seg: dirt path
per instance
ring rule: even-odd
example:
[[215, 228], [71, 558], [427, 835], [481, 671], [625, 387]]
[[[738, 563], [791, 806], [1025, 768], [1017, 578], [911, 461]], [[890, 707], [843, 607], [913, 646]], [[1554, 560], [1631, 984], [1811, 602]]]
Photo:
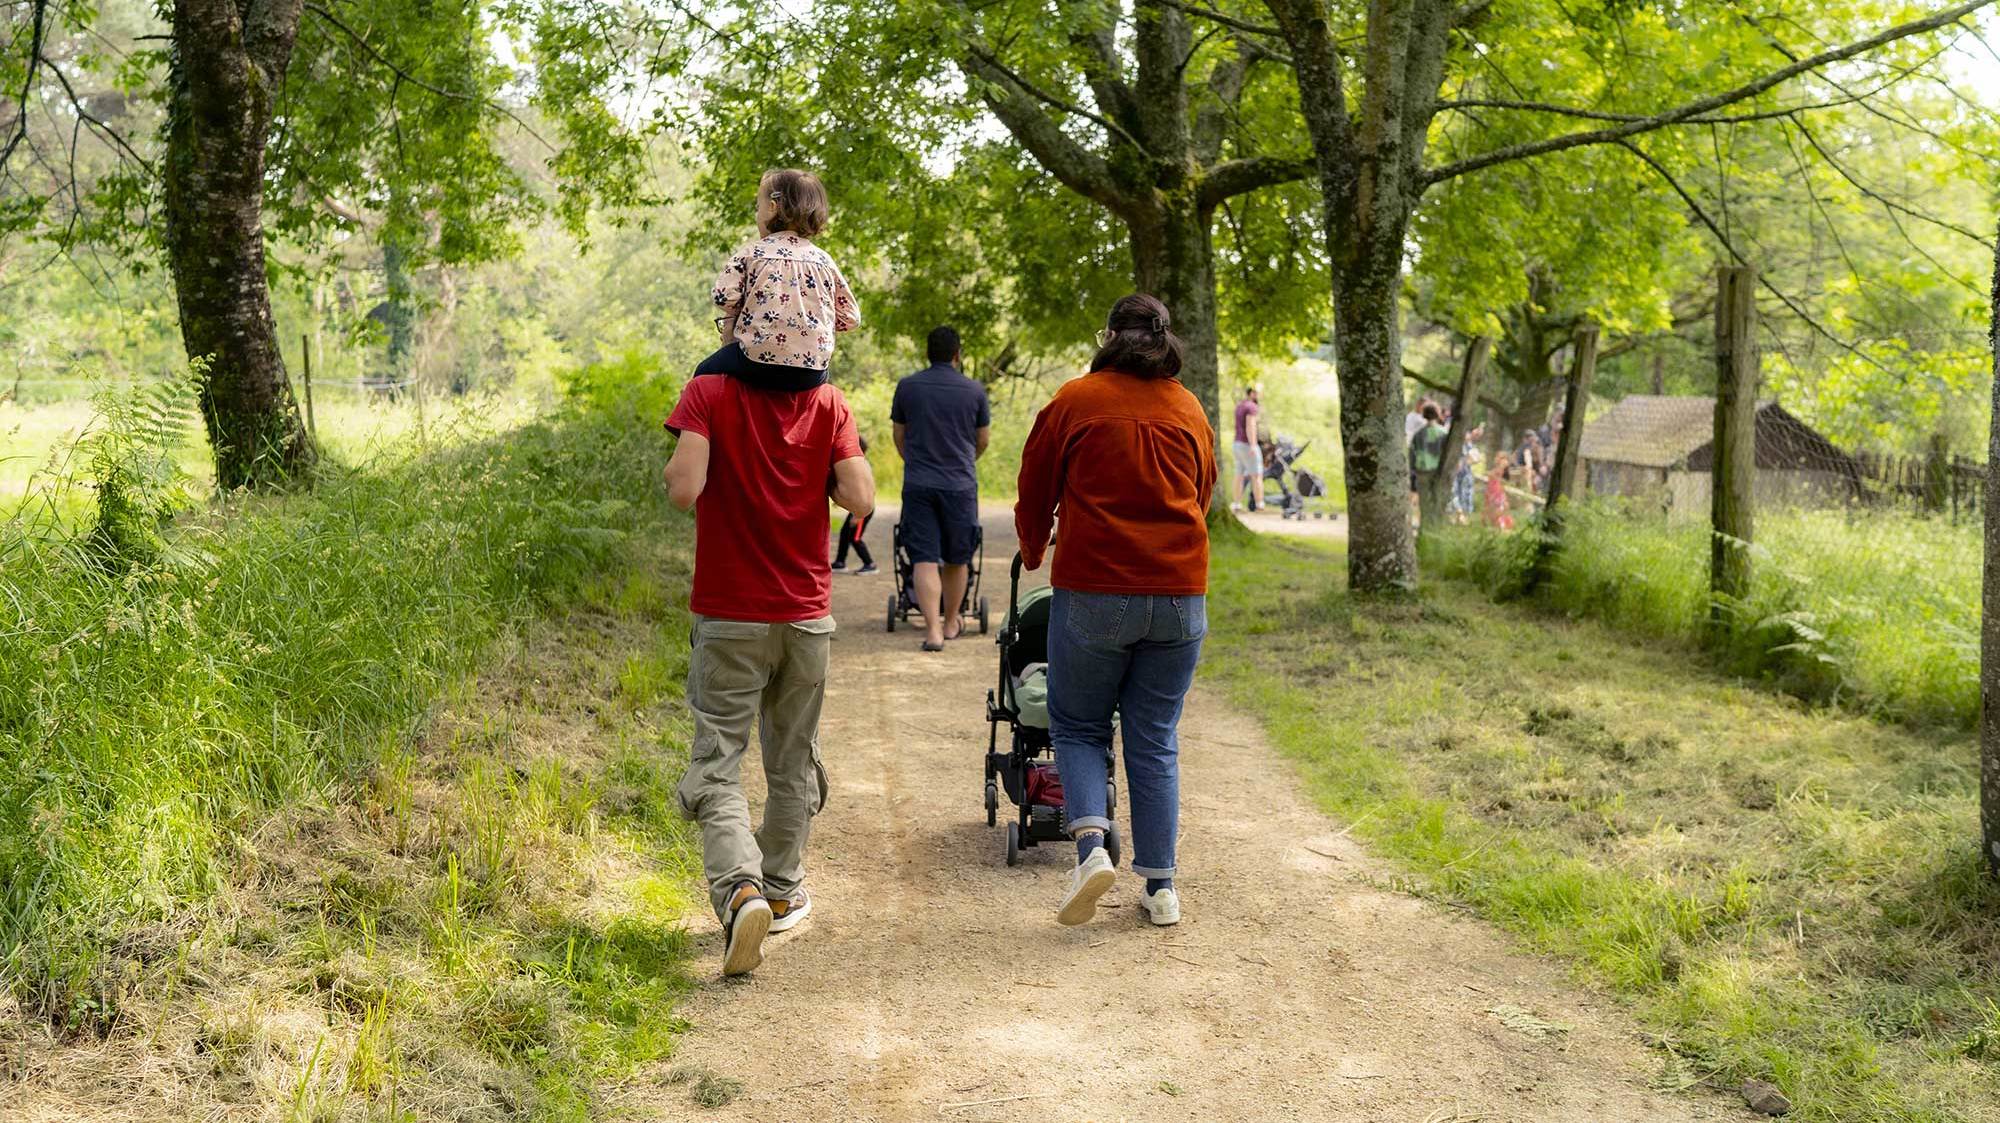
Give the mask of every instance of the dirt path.
[[[934, 657], [918, 654], [916, 634], [883, 632], [888, 573], [836, 582], [837, 638], [823, 740], [834, 793], [815, 830], [810, 866], [816, 913], [796, 931], [769, 941], [766, 964], [746, 982], [719, 980], [720, 933], [705, 919], [697, 935], [706, 981], [685, 1010], [693, 1025], [675, 1065], [743, 1083], [734, 1101], [710, 1110], [691, 1103], [690, 1083], [640, 1082], [627, 1105], [637, 1118], [759, 1120], [1305, 1120], [1670, 1121], [1743, 1116], [1718, 1100], [1652, 1094], [1645, 1082], [1658, 1068], [1615, 1007], [1573, 987], [1556, 967], [1517, 952], [1488, 926], [1381, 887], [1391, 875], [1310, 805], [1253, 722], [1198, 685], [1184, 723], [1183, 924], [1165, 931], [1141, 924], [1137, 881], [1124, 874], [1092, 925], [1065, 930], [1052, 919], [1072, 852], [1047, 845], [1006, 869], [1002, 830], [985, 826], [980, 800], [984, 694], [997, 664], [991, 641], [974, 635]], [[1013, 543], [1002, 518], [990, 511], [987, 554], [996, 627]]]

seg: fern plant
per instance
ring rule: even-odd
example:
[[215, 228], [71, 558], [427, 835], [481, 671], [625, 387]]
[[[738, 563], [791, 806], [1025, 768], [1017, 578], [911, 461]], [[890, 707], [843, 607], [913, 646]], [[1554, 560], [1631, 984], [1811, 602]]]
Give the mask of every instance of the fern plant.
[[174, 458], [174, 449], [188, 437], [194, 418], [201, 366], [198, 362], [180, 377], [126, 389], [104, 390], [93, 399], [98, 416], [78, 442], [76, 451], [95, 495], [95, 520], [82, 545], [94, 562], [113, 570], [172, 563], [172, 551], [165, 530], [173, 518], [196, 502], [191, 478]]

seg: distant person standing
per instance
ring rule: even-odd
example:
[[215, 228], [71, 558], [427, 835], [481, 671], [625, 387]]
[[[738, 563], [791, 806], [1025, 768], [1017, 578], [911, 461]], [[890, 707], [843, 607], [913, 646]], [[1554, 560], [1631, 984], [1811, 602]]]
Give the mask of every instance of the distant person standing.
[[[851, 549], [862, 565], [855, 572], [859, 575], [869, 575], [878, 571], [864, 538], [869, 519], [849, 511], [846, 515], [838, 535], [838, 543], [831, 569], [838, 573], [847, 572], [847, 558]], [[859, 443], [863, 456], [870, 450], [865, 436], [860, 436]]]
[[905, 463], [901, 518], [902, 540], [913, 564], [916, 600], [925, 622], [924, 651], [941, 651], [945, 641], [957, 638], [963, 631], [962, 607], [979, 519], [976, 462], [989, 445], [991, 422], [989, 398], [983, 386], [960, 372], [960, 339], [953, 327], [941, 326], [930, 331], [927, 342], [928, 367], [898, 381], [891, 410], [895, 443]]
[[1263, 460], [1260, 445], [1260, 429], [1261, 409], [1259, 388], [1253, 384], [1246, 387], [1235, 409], [1233, 450], [1236, 475], [1236, 490], [1251, 512], [1263, 507]]

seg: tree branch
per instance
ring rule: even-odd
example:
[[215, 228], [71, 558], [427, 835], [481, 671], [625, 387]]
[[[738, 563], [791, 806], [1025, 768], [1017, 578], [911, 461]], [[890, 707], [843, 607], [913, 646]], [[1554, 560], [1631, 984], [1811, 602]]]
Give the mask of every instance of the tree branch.
[[960, 57], [959, 66], [969, 79], [986, 85], [981, 96], [995, 116], [1035, 159], [1069, 188], [1115, 211], [1122, 211], [1130, 202], [1120, 188], [1108, 162], [1067, 135], [1041, 110], [1033, 97], [1009, 79], [1006, 71], [989, 63], [979, 53], [969, 50]]
[[1616, 143], [1627, 137], [1684, 122], [1758, 95], [1796, 76], [1851, 58], [1898, 40], [1953, 24], [1964, 16], [1992, 5], [1997, 0], [1968, 0], [1949, 9], [1893, 27], [1861, 41], [1807, 57], [1726, 92], [1698, 99], [1666, 111], [1612, 128], [1581, 132], [1512, 145], [1431, 169], [1422, 179], [1424, 187], [1499, 164], [1588, 145]]
[[1227, 28], [1248, 34], [1261, 35], [1282, 40], [1286, 38], [1282, 29], [1276, 26], [1259, 24], [1225, 14], [1212, 8], [1196, 4], [1186, 3], [1181, 0], [1143, 0], [1157, 6], [1177, 9], [1186, 14], [1207, 20]]
[[1120, 124], [1067, 100], [1046, 92], [1000, 61], [997, 56], [976, 44], [968, 42], [967, 51], [983, 65], [1020, 91], [1069, 115], [1082, 118], [1098, 125], [1108, 133], [1123, 140], [1150, 158], [1144, 145]]
[[33, 89], [36, 72], [42, 60], [42, 52], [46, 29], [47, 0], [33, 0], [29, 49], [21, 88], [16, 100], [17, 113], [14, 130], [0, 151], [0, 169], [4, 169], [20, 143], [26, 139], [28, 131], [28, 102]]
[[1316, 166], [1313, 157], [1285, 157], [1262, 155], [1225, 161], [1212, 167], [1201, 181], [1200, 202], [1205, 207], [1213, 207], [1232, 197], [1265, 187], [1307, 178]]
[[[1619, 139], [1611, 142], [1645, 163], [1668, 184], [1737, 263], [1748, 267], [1753, 263], [1739, 251], [1723, 231], [1692, 196], [1662, 164], [1628, 140]], [[1892, 377], [1898, 377], [1888, 367], [1850, 342], [1835, 335], [1789, 296], [1773, 284], [1762, 270], [1758, 270], [1759, 284], [1770, 292], [1815, 333]]]
[[388, 58], [358, 33], [325, 8], [315, 3], [306, 3], [303, 9], [317, 16], [342, 33], [374, 61], [390, 71], [400, 80], [443, 98], [477, 104], [496, 111], [510, 118], [530, 136], [550, 152], [557, 152], [557, 148], [543, 137], [526, 121], [507, 106], [484, 96], [446, 89], [423, 80]]

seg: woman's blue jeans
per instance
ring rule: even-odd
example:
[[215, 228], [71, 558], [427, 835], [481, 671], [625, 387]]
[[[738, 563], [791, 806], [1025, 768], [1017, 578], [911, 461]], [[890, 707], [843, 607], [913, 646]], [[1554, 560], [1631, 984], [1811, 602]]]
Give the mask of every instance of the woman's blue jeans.
[[1132, 872], [1148, 878], [1174, 878], [1178, 824], [1178, 723], [1207, 629], [1205, 597], [1091, 593], [1057, 589], [1052, 600], [1049, 639], [1049, 723], [1071, 830], [1110, 826], [1107, 785], [1115, 712], [1122, 727], [1126, 783], [1131, 809]]

